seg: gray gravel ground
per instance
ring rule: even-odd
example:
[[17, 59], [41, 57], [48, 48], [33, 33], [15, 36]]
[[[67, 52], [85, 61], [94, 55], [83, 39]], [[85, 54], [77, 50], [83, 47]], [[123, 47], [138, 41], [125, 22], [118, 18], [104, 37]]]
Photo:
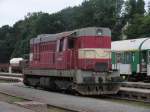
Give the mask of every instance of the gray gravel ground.
[[1, 85], [0, 83], [0, 91], [6, 93], [13, 95], [19, 96], [24, 98], [27, 99], [33, 100], [49, 104], [55, 106], [65, 108], [82, 112], [150, 112], [150, 109], [146, 109], [142, 107], [136, 107], [132, 105], [128, 104], [120, 104], [116, 102], [107, 101], [100, 99], [89, 98], [85, 97], [81, 97], [77, 96], [67, 95], [51, 92], [44, 91], [42, 90], [38, 90], [26, 87], [22, 84], [21, 83], [15, 84], [6, 84], [2, 83]]

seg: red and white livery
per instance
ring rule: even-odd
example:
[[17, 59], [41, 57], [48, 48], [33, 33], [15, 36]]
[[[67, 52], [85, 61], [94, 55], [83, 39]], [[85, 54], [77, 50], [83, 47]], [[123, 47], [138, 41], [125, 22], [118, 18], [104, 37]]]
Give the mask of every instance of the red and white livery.
[[30, 52], [29, 67], [24, 69], [24, 84], [32, 86], [38, 86], [50, 89], [69, 90], [74, 90], [79, 93], [85, 95], [113, 94], [118, 92], [119, 88], [119, 83], [120, 79], [119, 75], [117, 71], [111, 71], [111, 32], [108, 28], [96, 27], [91, 27], [87, 28], [78, 29], [73, 31], [64, 32], [56, 34], [42, 34], [37, 36], [37, 37], [30, 40]]

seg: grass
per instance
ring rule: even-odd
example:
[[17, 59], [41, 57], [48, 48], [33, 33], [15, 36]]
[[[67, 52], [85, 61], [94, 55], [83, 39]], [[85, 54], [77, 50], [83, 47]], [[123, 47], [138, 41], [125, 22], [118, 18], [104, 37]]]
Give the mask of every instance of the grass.
[[20, 102], [27, 101], [25, 99], [18, 97], [11, 96], [1, 93], [0, 94], [0, 101], [8, 102], [9, 103]]

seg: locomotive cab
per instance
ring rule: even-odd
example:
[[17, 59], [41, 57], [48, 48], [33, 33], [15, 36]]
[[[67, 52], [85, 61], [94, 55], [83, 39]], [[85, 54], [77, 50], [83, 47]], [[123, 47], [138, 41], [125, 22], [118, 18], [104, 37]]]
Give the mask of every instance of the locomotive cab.
[[[81, 69], [94, 71], [99, 72], [105, 72], [110, 70], [111, 68], [111, 43], [110, 45], [111, 39], [111, 33], [109, 29], [99, 28], [95, 29], [92, 29], [94, 30], [90, 32], [90, 29], [82, 31], [79, 38], [78, 52], [78, 56], [79, 66]], [[84, 36], [82, 35], [83, 31], [85, 35]]]
[[57, 40], [56, 56], [56, 68], [61, 70], [68, 69], [74, 69], [75, 64], [74, 61], [75, 60], [74, 57], [75, 59], [74, 55], [76, 47], [75, 45], [76, 43], [76, 38], [74, 36], [74, 32], [70, 32], [66, 34], [62, 34], [65, 35]]

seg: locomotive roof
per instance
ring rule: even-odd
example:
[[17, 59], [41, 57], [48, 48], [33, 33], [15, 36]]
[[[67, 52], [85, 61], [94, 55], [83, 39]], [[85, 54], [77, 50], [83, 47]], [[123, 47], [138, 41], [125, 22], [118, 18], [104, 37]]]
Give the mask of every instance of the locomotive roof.
[[98, 31], [101, 31], [101, 35], [104, 36], [111, 36], [111, 32], [109, 28], [95, 27], [87, 27], [89, 28], [84, 28], [78, 29], [71, 31], [64, 32], [55, 34], [41, 34], [36, 37], [37, 38], [33, 38], [30, 40], [30, 44], [34, 44], [42, 42], [52, 41], [56, 41], [58, 39], [64, 37], [68, 37], [75, 36], [73, 37], [85, 36], [89, 36], [87, 35], [94, 36], [99, 36]]
[[150, 40], [147, 38], [142, 38], [138, 39], [133, 39], [127, 40], [115, 41], [111, 43], [112, 49], [111, 47], [112, 51], [128, 51], [139, 50], [141, 46], [142, 51], [143, 50], [147, 47], [150, 46], [150, 45], [146, 44], [148, 45], [145, 45], [145, 42], [149, 42], [146, 40], [148, 39], [150, 43]]

